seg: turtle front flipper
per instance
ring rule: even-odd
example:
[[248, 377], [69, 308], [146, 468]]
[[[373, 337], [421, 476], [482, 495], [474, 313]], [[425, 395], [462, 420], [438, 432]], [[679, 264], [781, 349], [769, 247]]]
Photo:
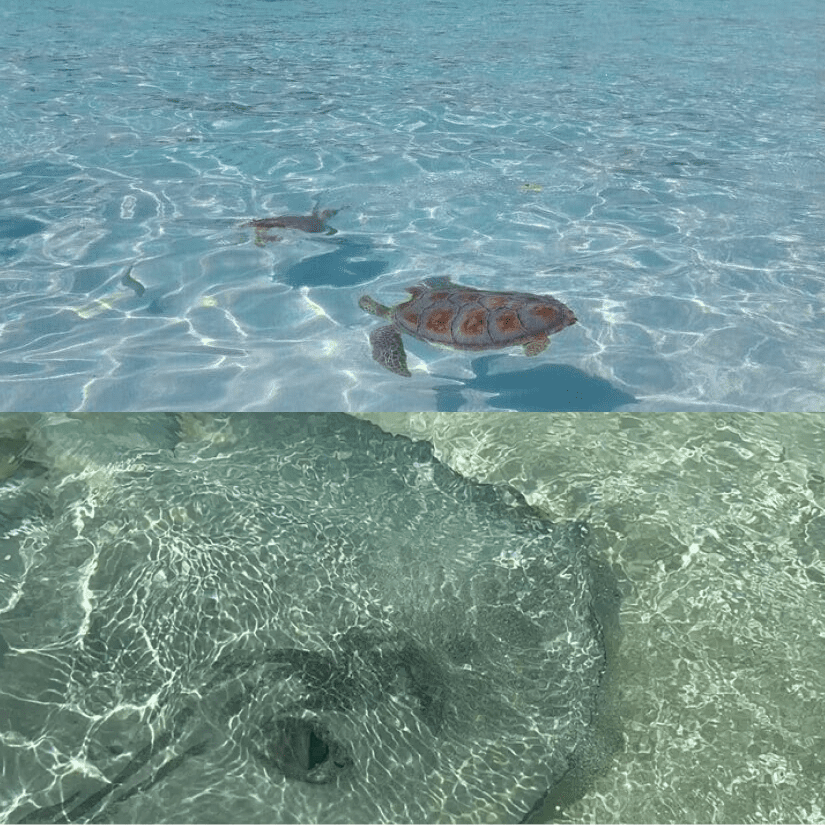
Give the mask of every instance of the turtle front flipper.
[[375, 329], [370, 335], [370, 340], [372, 347], [372, 355], [375, 361], [396, 374], [406, 377], [412, 376], [407, 367], [406, 355], [400, 333], [394, 326], [390, 325]]
[[256, 246], [262, 246], [266, 243], [273, 243], [281, 241], [282, 237], [276, 234], [268, 233], [264, 230], [256, 228], [255, 237], [255, 242]]
[[549, 339], [547, 335], [539, 335], [534, 338], [523, 345], [523, 351], [525, 356], [535, 356], [546, 350], [549, 345]]

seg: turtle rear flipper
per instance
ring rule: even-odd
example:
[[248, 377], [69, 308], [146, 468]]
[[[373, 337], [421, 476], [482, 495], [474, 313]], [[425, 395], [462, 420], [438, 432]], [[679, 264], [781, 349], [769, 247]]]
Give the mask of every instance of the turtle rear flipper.
[[391, 371], [405, 377], [412, 376], [407, 367], [406, 356], [401, 336], [397, 329], [393, 326], [385, 326], [373, 331], [370, 335], [370, 340], [372, 347], [372, 354], [375, 361]]

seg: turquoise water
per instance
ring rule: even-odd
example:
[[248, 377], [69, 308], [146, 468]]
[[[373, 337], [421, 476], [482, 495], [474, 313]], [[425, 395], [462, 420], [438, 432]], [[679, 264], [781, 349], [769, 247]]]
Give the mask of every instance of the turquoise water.
[[[436, 1], [409, 4], [279, 1], [127, 4], [124, 0], [38, 4], [9, 0], [0, 11], [0, 267], [0, 405], [6, 410], [394, 410], [611, 410], [821, 410], [825, 396], [822, 271], [825, 243], [821, 61], [825, 24], [817, 0], [790, 5], [744, 0], [684, 3]], [[529, 360], [514, 349], [467, 355], [408, 340], [411, 380], [386, 372], [370, 358], [368, 334], [381, 323], [357, 308], [364, 292], [389, 305], [403, 299], [404, 287], [436, 274], [486, 289], [551, 293], [575, 310], [580, 323], [554, 337], [549, 351]], [[259, 244], [243, 223], [255, 217], [310, 213], [314, 207], [339, 209], [329, 235], [283, 230], [281, 242]]]

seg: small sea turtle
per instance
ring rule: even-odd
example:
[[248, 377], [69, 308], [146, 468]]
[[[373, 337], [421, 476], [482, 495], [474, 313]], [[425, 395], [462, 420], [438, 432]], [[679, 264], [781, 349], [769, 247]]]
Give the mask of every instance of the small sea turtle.
[[256, 231], [256, 243], [273, 242], [280, 240], [280, 236], [267, 234], [265, 230], [273, 228], [284, 228], [297, 229], [310, 233], [317, 233], [325, 231], [329, 234], [336, 234], [336, 229], [327, 227], [326, 221], [339, 211], [328, 209], [318, 213], [317, 207], [309, 216], [299, 216], [287, 215], [253, 220], [243, 225], [254, 227]]
[[482, 350], [521, 345], [526, 356], [535, 356], [549, 345], [548, 336], [576, 322], [575, 314], [566, 306], [551, 296], [526, 293], [487, 291], [452, 283], [448, 276], [429, 278], [422, 284], [406, 288], [413, 297], [393, 307], [382, 306], [369, 296], [362, 296], [358, 304], [366, 312], [391, 319], [391, 325], [381, 327], [370, 334], [373, 359], [398, 375], [410, 377], [401, 333], [406, 333], [424, 341], [457, 349]]

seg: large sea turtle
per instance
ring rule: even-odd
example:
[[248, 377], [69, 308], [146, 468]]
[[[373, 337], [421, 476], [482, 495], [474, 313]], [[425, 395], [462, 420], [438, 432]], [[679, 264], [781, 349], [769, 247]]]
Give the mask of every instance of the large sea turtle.
[[447, 275], [424, 280], [423, 284], [407, 287], [412, 298], [392, 307], [381, 305], [367, 295], [360, 297], [359, 306], [367, 312], [390, 319], [392, 323], [374, 330], [370, 336], [373, 357], [379, 364], [400, 375], [410, 377], [401, 333], [406, 333], [424, 341], [457, 349], [484, 350], [521, 345], [526, 356], [534, 356], [546, 349], [549, 343], [549, 335], [575, 323], [577, 319], [569, 308], [551, 296], [507, 291], [498, 292], [478, 289], [453, 283]]
[[243, 225], [254, 227], [256, 231], [256, 242], [260, 244], [264, 242], [274, 242], [280, 240], [280, 236], [267, 234], [265, 230], [276, 228], [284, 228], [297, 229], [310, 233], [317, 233], [325, 231], [329, 234], [335, 234], [336, 230], [328, 227], [325, 222], [336, 214], [338, 210], [327, 209], [319, 213], [316, 207], [310, 215], [306, 216], [287, 215], [253, 220]]

